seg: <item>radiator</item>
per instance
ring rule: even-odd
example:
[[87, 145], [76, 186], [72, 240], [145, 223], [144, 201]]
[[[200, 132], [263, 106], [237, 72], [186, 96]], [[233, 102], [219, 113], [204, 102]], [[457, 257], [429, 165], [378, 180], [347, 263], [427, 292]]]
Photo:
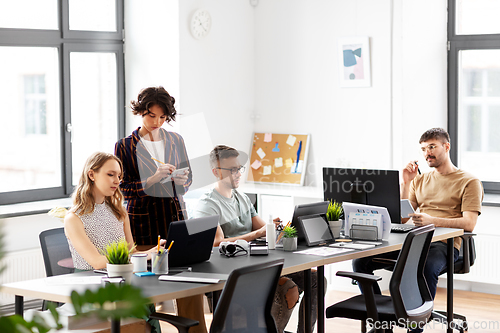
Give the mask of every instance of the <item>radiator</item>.
[[489, 235], [479, 234], [473, 238], [475, 238], [476, 260], [469, 273], [461, 275], [455, 275], [455, 279], [493, 284], [500, 284], [500, 261], [499, 257], [500, 253], [500, 236], [494, 235]]
[[[0, 277], [0, 281], [2, 284], [7, 283], [27, 280], [41, 278], [45, 277], [45, 271], [41, 249], [35, 249], [31, 250], [28, 250], [11, 253], [7, 253], [2, 261], [2, 265], [6, 268]], [[0, 292], [0, 305], [14, 303], [14, 295], [12, 295]], [[28, 301], [30, 298], [26, 298]]]

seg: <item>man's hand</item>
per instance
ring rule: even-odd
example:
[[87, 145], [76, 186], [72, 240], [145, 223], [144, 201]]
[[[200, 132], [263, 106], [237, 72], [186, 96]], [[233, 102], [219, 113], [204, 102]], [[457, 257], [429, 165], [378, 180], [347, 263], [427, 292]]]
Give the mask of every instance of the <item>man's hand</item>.
[[415, 214], [411, 214], [407, 215], [410, 216], [413, 222], [416, 226], [423, 226], [431, 224], [436, 224], [432, 221], [434, 221], [434, 217], [424, 213], [416, 213]]
[[418, 172], [418, 167], [415, 163], [417, 162], [415, 161], [410, 161], [402, 171], [402, 175], [403, 181], [405, 184], [408, 184], [414, 179]]

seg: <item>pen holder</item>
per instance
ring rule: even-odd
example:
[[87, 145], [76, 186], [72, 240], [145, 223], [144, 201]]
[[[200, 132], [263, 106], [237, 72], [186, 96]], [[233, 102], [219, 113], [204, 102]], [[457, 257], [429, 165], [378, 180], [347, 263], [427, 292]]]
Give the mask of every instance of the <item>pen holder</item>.
[[164, 251], [164, 252], [159, 254], [157, 253], [152, 253], [151, 258], [151, 262], [152, 272], [158, 275], [164, 274], [168, 274], [169, 270], [168, 263], [168, 251]]

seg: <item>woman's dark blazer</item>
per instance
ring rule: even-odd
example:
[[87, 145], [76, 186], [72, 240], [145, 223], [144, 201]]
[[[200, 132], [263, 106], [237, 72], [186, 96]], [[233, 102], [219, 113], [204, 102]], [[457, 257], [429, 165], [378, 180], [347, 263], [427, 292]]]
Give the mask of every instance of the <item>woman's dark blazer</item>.
[[[188, 189], [192, 182], [192, 174], [190, 168], [188, 179], [184, 186], [176, 185], [172, 180], [163, 184], [157, 183], [144, 190], [147, 178], [153, 176], [157, 169], [156, 164], [140, 139], [139, 127], [129, 136], [118, 141], [115, 146], [115, 155], [122, 161], [124, 170], [123, 180], [120, 186], [122, 192], [127, 202], [127, 210], [129, 215], [133, 237], [137, 245], [156, 245], [158, 235], [165, 239], [171, 221], [188, 219], [183, 196]], [[165, 144], [165, 163], [172, 164], [178, 169], [190, 166], [183, 138], [179, 134], [160, 129], [160, 138]]]

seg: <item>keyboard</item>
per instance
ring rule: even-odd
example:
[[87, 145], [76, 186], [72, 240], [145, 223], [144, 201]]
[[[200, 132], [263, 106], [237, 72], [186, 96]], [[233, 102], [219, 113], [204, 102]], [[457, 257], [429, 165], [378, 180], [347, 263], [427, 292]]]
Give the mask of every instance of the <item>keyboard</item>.
[[418, 227], [414, 225], [400, 224], [391, 224], [391, 232], [396, 233], [406, 233]]

